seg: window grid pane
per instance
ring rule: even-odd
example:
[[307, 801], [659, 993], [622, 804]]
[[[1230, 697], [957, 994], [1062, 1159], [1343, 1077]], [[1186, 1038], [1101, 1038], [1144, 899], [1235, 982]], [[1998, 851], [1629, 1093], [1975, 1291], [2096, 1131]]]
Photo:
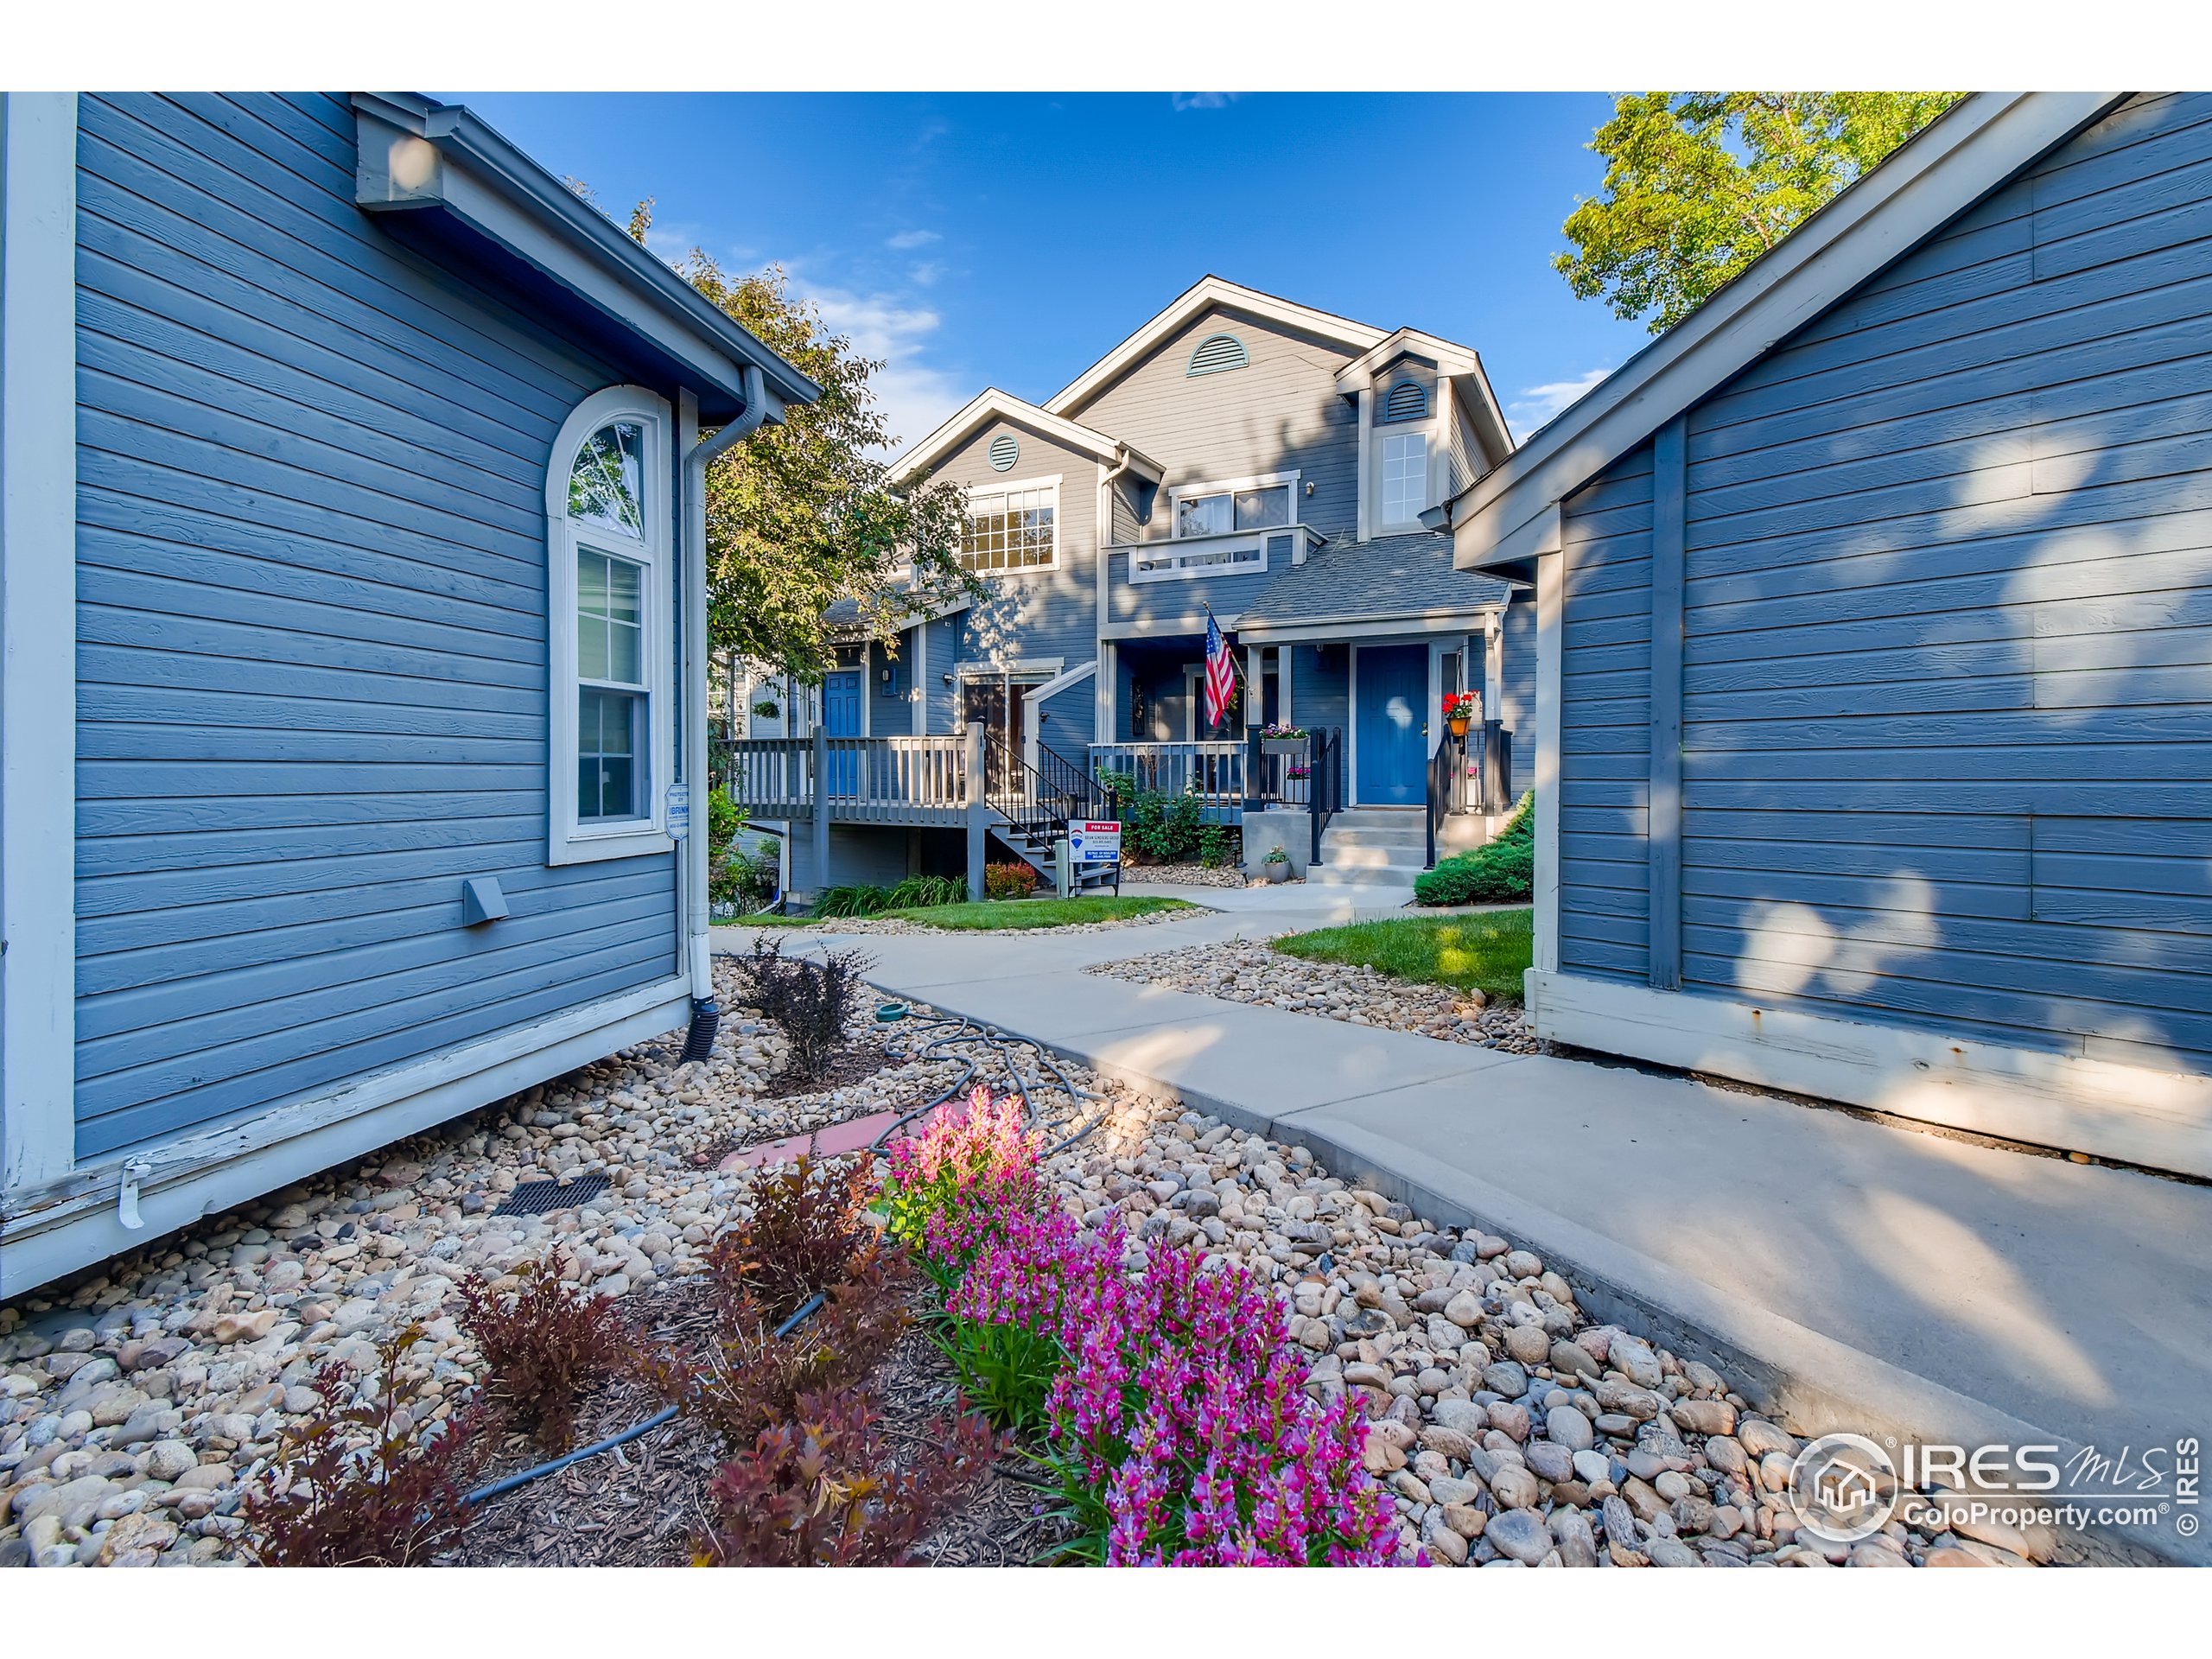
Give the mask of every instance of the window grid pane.
[[639, 804], [640, 779], [636, 741], [645, 701], [640, 695], [587, 687], [580, 689], [578, 709], [578, 784], [577, 814], [580, 820], [630, 819], [645, 816]]
[[979, 572], [1044, 567], [1053, 563], [1055, 514], [1053, 491], [1048, 488], [972, 496], [959, 560], [968, 569]]
[[586, 681], [608, 682], [642, 688], [645, 683], [643, 640], [643, 566], [588, 549], [577, 550], [577, 632], [579, 677]]
[[1384, 439], [1382, 469], [1382, 501], [1384, 523], [1399, 524], [1414, 521], [1427, 504], [1427, 442], [1424, 435], [1394, 435]]

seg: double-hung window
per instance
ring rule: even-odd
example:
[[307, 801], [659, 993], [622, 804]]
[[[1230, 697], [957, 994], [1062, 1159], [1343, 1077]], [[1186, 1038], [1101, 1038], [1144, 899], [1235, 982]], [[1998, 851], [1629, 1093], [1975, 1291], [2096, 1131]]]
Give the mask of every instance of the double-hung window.
[[969, 492], [966, 529], [959, 557], [963, 567], [979, 574], [1049, 569], [1057, 564], [1057, 524], [1059, 479], [1056, 477], [1027, 480], [1002, 486], [978, 487]]
[[1421, 512], [1427, 507], [1427, 438], [1422, 434], [1387, 434], [1381, 437], [1382, 524], [1388, 528], [1417, 524]]
[[617, 387], [595, 394], [573, 412], [556, 444], [547, 481], [550, 673], [550, 861], [557, 864], [666, 850], [664, 796], [673, 762], [673, 599], [669, 413], [666, 403], [640, 387]]

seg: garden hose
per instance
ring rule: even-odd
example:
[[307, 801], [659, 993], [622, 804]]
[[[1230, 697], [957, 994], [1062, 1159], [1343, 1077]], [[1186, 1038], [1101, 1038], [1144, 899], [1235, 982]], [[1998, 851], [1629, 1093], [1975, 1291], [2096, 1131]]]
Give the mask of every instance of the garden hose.
[[[680, 1408], [672, 1404], [629, 1428], [556, 1459], [471, 1491], [461, 1500], [465, 1506], [480, 1504], [635, 1440], [675, 1418]], [[817, 1292], [776, 1329], [772, 1335], [777, 1338], [785, 1337], [824, 1305], [825, 1294]]]

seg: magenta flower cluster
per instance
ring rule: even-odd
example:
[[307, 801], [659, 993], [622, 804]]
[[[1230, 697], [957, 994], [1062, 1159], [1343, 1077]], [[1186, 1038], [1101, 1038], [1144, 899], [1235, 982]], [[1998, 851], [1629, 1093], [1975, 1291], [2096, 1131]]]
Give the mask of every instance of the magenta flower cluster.
[[964, 1112], [929, 1126], [911, 1171], [981, 1170], [993, 1191], [970, 1190], [925, 1228], [925, 1253], [965, 1265], [946, 1307], [952, 1319], [1020, 1325], [1052, 1339], [1060, 1357], [1045, 1402], [1046, 1452], [1082, 1520], [1103, 1535], [1103, 1560], [1119, 1565], [1389, 1564], [1396, 1551], [1394, 1506], [1362, 1464], [1366, 1425], [1345, 1401], [1323, 1405], [1305, 1394], [1306, 1363], [1283, 1335], [1282, 1312], [1267, 1286], [1241, 1264], [1209, 1268], [1191, 1250], [1155, 1249], [1139, 1273], [1124, 1270], [1128, 1243], [1118, 1218], [1094, 1235], [1046, 1196], [1033, 1141], [1009, 1135], [1004, 1118], [972, 1103]]

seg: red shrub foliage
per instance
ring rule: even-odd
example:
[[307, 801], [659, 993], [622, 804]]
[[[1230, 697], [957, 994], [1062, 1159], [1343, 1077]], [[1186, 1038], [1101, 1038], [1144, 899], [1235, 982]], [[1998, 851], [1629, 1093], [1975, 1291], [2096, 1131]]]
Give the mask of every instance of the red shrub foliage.
[[1039, 879], [1037, 871], [1027, 863], [1009, 862], [987, 864], [985, 874], [986, 895], [991, 899], [1017, 899], [1028, 898], [1034, 893]]
[[999, 1440], [984, 1420], [971, 1414], [944, 1422], [925, 1439], [930, 1452], [900, 1464], [889, 1440], [877, 1427], [875, 1404], [864, 1390], [810, 1394], [797, 1402], [794, 1420], [762, 1430], [752, 1447], [724, 1465], [708, 1487], [715, 1519], [694, 1551], [696, 1564], [721, 1566], [904, 1565], [916, 1541], [950, 1498], [986, 1468], [999, 1448]]
[[634, 1361], [634, 1351], [620, 1315], [610, 1302], [562, 1279], [562, 1257], [557, 1251], [550, 1258], [524, 1264], [518, 1272], [521, 1287], [512, 1294], [499, 1293], [481, 1274], [471, 1274], [458, 1285], [461, 1328], [478, 1349], [490, 1374], [493, 1395], [513, 1422], [550, 1452], [563, 1451], [571, 1440], [579, 1395], [590, 1385]]
[[874, 1188], [873, 1159], [861, 1158], [844, 1170], [805, 1158], [760, 1172], [753, 1190], [753, 1215], [714, 1241], [707, 1262], [726, 1316], [747, 1298], [772, 1322], [784, 1320], [816, 1292], [826, 1290], [850, 1274], [857, 1261], [872, 1255], [876, 1232], [864, 1213]]
[[348, 1366], [334, 1361], [315, 1371], [310, 1385], [325, 1403], [302, 1422], [284, 1430], [266, 1484], [247, 1489], [243, 1505], [248, 1556], [259, 1566], [420, 1566], [457, 1540], [468, 1517], [462, 1497], [480, 1463], [480, 1417], [472, 1407], [435, 1423], [416, 1390], [425, 1371], [405, 1365], [406, 1352], [424, 1336], [419, 1325], [411, 1325], [380, 1346], [372, 1395], [349, 1405], [359, 1386]]

